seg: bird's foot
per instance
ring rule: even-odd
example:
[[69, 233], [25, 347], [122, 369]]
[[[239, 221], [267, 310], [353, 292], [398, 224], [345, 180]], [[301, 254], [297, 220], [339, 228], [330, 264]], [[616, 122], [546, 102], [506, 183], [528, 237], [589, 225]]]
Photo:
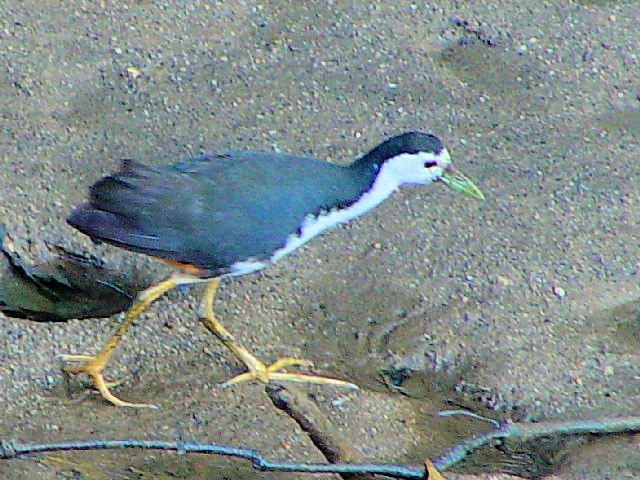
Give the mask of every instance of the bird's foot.
[[250, 380], [258, 380], [266, 384], [272, 381], [286, 381], [330, 385], [358, 389], [356, 385], [346, 381], [328, 377], [298, 373], [280, 372], [284, 368], [294, 366], [310, 367], [312, 363], [307, 360], [292, 358], [283, 358], [267, 366], [247, 350], [236, 343], [231, 333], [216, 319], [212, 308], [214, 296], [221, 280], [216, 278], [211, 280], [206, 287], [202, 302], [203, 314], [201, 318], [203, 325], [221, 341], [239, 361], [245, 365], [248, 371], [236, 376], [220, 385], [226, 387]]
[[236, 347], [239, 351], [235, 352], [240, 359], [248, 368], [247, 372], [240, 374], [221, 384], [223, 388], [247, 381], [258, 380], [266, 384], [272, 381], [282, 381], [328, 385], [343, 387], [354, 389], [359, 389], [355, 384], [342, 380], [334, 378], [300, 373], [280, 372], [283, 368], [294, 366], [303, 367], [309, 367], [313, 366], [312, 362], [302, 359], [288, 357], [280, 359], [269, 365], [266, 365], [247, 351], [240, 347]]
[[109, 388], [117, 385], [121, 382], [107, 382], [101, 372], [105, 366], [103, 362], [97, 357], [86, 355], [61, 355], [57, 358], [64, 362], [84, 362], [76, 367], [64, 367], [64, 371], [71, 375], [75, 375], [84, 374], [88, 376], [92, 384], [100, 393], [104, 399], [116, 406], [138, 408], [148, 408], [157, 409], [158, 407], [152, 404], [126, 402], [118, 398], [110, 392]]

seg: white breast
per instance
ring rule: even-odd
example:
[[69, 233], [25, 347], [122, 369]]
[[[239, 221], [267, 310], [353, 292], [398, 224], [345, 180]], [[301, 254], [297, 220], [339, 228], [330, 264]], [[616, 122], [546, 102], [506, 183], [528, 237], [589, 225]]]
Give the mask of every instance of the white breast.
[[364, 193], [356, 202], [345, 208], [322, 212], [317, 216], [309, 215], [305, 218], [300, 229], [300, 234], [293, 234], [289, 236], [284, 246], [275, 252], [270, 259], [273, 262], [277, 261], [301, 246], [314, 237], [326, 230], [364, 214], [378, 205], [393, 193], [393, 192], [399, 185], [395, 178], [384, 173], [384, 166], [373, 184], [371, 189]]

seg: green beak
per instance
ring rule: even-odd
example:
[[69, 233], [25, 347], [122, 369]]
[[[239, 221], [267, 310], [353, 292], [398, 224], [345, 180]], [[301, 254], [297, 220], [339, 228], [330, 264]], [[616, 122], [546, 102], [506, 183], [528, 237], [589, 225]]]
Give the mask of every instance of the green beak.
[[448, 166], [440, 180], [441, 181], [454, 190], [462, 192], [464, 194], [479, 200], [484, 200], [485, 197], [481, 190], [468, 178], [461, 173]]

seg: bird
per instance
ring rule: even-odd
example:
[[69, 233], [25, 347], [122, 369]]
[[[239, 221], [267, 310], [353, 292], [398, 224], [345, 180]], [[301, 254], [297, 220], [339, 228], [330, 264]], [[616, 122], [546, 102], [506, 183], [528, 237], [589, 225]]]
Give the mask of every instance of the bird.
[[[471, 180], [453, 168], [448, 150], [435, 134], [418, 131], [407, 131], [388, 138], [344, 167], [316, 158], [271, 151], [240, 150], [205, 154], [161, 166], [151, 166], [129, 159], [123, 160], [119, 171], [98, 180], [90, 187], [88, 201], [74, 208], [67, 219], [68, 224], [94, 240], [160, 259], [172, 268], [171, 273], [161, 281], [139, 293], [117, 330], [96, 355], [61, 355], [67, 372], [74, 375], [85, 374], [106, 401], [121, 407], [156, 407], [152, 404], [127, 402], [113, 394], [102, 372], [128, 328], [151, 303], [176, 286], [206, 283], [203, 296], [201, 321], [245, 367], [246, 371], [225, 382], [223, 387], [254, 380], [266, 383], [288, 381], [356, 387], [352, 382], [324, 376], [286, 371], [287, 367], [305, 367], [313, 365], [305, 359], [283, 358], [267, 365], [236, 342], [232, 334], [215, 317], [212, 305], [221, 280], [250, 274], [259, 271], [283, 258], [326, 230], [365, 214], [381, 203], [402, 185], [440, 183], [475, 199], [484, 200], [484, 194]], [[74, 368], [67, 363], [82, 362]]]

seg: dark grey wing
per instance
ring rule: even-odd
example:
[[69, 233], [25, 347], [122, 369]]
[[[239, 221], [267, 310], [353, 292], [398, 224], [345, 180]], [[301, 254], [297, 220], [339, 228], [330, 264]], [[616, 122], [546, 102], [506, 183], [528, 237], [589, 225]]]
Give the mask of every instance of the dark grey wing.
[[171, 174], [161, 168], [152, 168], [131, 160], [124, 160], [120, 171], [115, 174], [104, 177], [90, 187], [89, 201], [75, 209], [67, 219], [68, 223], [94, 239], [102, 240], [138, 252], [161, 257], [175, 259], [172, 253], [181, 250], [183, 241], [179, 232], [180, 225], [176, 222], [181, 218], [175, 211], [179, 201], [181, 191], [188, 191], [189, 178]]
[[266, 152], [231, 152], [223, 154], [210, 154], [158, 168], [148, 167], [128, 160], [116, 175], [103, 178], [92, 187], [89, 203], [76, 209], [69, 218], [69, 223], [90, 236], [135, 251], [192, 264], [217, 272], [223, 272], [235, 262], [247, 260], [264, 260], [285, 243], [289, 235], [296, 232], [306, 215], [348, 202], [359, 194], [359, 187], [345, 168], [310, 158]]

